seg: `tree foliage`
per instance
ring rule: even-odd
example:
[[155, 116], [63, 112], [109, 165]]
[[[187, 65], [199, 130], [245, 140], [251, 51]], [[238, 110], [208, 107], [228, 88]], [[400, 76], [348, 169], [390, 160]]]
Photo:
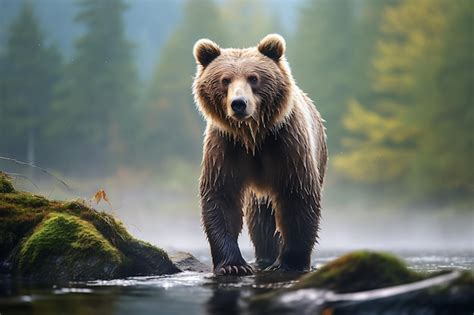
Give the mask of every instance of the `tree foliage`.
[[335, 159], [335, 167], [355, 181], [377, 184], [402, 185], [422, 198], [451, 195], [473, 190], [473, 173], [468, 165], [472, 158], [473, 111], [472, 106], [472, 68], [473, 56], [468, 47], [473, 47], [472, 27], [472, 2], [459, 0], [455, 5], [443, 0], [421, 0], [415, 2], [406, 0], [384, 10], [381, 28], [382, 35], [376, 43], [376, 52], [373, 60], [372, 99], [364, 105], [353, 99], [343, 121], [349, 135], [342, 140], [349, 153]]
[[81, 9], [76, 17], [76, 21], [83, 24], [86, 30], [84, 34], [77, 39], [75, 56], [65, 71], [65, 77], [59, 89], [56, 103], [54, 104], [56, 117], [60, 117], [52, 128], [52, 132], [58, 137], [58, 141], [64, 146], [64, 155], [60, 160], [69, 162], [90, 161], [89, 166], [94, 165], [100, 169], [114, 166], [107, 162], [109, 157], [115, 157], [125, 151], [126, 132], [132, 117], [134, 103], [136, 96], [136, 76], [132, 52], [132, 44], [126, 39], [122, 16], [127, 7], [122, 0], [105, 0], [101, 1], [87, 0], [81, 0], [79, 4]]
[[276, 16], [268, 12], [267, 4], [260, 0], [226, 0], [219, 8], [221, 19], [225, 25], [227, 35], [220, 44], [224, 47], [250, 47], [254, 46], [264, 37], [268, 34], [280, 31], [278, 25]]
[[60, 57], [56, 47], [47, 45], [37, 19], [29, 2], [25, 2], [18, 16], [11, 26], [4, 55], [0, 57], [0, 135], [0, 154], [13, 155], [18, 158], [33, 163], [37, 160], [41, 163], [47, 162], [48, 151], [51, 147], [47, 140], [47, 127], [50, 121], [51, 102], [53, 95], [53, 89], [59, 80], [61, 63]]
[[196, 67], [192, 52], [193, 45], [199, 38], [209, 38], [219, 43], [226, 38], [223, 31], [224, 27], [221, 21], [217, 5], [211, 0], [188, 0], [184, 8], [183, 21], [171, 36], [160, 54], [159, 60], [150, 86], [146, 103], [145, 114], [146, 118], [143, 138], [144, 146], [149, 152], [146, 156], [154, 160], [163, 161], [176, 158], [187, 161], [195, 161], [199, 160], [202, 140], [203, 122], [196, 109], [193, 105], [193, 99], [191, 93], [192, 80]]

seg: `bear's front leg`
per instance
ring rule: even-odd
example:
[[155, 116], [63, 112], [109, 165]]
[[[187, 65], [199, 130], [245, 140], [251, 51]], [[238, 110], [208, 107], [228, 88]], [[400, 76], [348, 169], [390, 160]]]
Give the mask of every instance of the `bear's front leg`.
[[320, 203], [319, 190], [302, 189], [303, 191], [290, 189], [281, 192], [279, 198], [278, 206], [275, 217], [277, 228], [281, 235], [281, 245], [279, 254], [274, 264], [265, 270], [304, 271], [309, 271], [311, 264], [311, 253], [317, 239], [320, 217]]
[[253, 273], [252, 267], [246, 263], [241, 254], [237, 241], [242, 228], [242, 207], [240, 194], [241, 189], [237, 182], [222, 183], [207, 185], [205, 179], [201, 185], [201, 194], [202, 220], [207, 237], [210, 244], [215, 274], [220, 275], [248, 275]]

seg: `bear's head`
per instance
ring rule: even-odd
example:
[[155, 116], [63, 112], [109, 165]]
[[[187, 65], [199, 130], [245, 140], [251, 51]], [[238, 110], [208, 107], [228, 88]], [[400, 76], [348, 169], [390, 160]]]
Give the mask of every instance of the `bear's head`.
[[272, 34], [267, 36], [255, 47], [243, 49], [221, 48], [211, 40], [203, 39], [197, 41], [194, 47], [194, 54], [197, 64], [197, 73], [193, 85], [193, 92], [198, 108], [209, 122], [220, 130], [243, 141], [245, 145], [255, 146], [258, 140], [283, 121], [291, 111], [290, 94], [293, 88], [294, 82], [287, 62], [284, 55], [285, 51], [285, 41], [280, 35]]

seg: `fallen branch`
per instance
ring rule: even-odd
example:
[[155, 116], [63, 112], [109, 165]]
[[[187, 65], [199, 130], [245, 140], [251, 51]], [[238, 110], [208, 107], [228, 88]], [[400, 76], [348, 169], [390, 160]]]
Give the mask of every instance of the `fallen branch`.
[[63, 185], [70, 191], [72, 191], [72, 190], [66, 183], [66, 182], [61, 179], [48, 171], [48, 170], [45, 169], [40, 167], [33, 164], [20, 161], [13, 158], [6, 157], [0, 156], [0, 160], [3, 160], [11, 162], [24, 166], [28, 166], [34, 168], [35, 168], [48, 175], [52, 177], [58, 181]]
[[24, 175], [16, 173], [4, 172], [3, 173], [10, 177], [14, 177], [21, 178], [28, 180], [33, 186], [39, 190], [40, 190], [38, 186], [28, 177]]

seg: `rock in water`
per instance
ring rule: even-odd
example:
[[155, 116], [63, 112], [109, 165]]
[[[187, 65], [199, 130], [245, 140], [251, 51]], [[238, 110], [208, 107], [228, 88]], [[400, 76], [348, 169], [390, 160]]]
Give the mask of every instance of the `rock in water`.
[[75, 216], [61, 213], [49, 213], [21, 246], [19, 258], [18, 270], [20, 274], [38, 276], [50, 274], [60, 279], [67, 278], [73, 279], [90, 278], [112, 278], [123, 263], [124, 257], [109, 241], [102, 236], [92, 224]]
[[180, 270], [185, 271], [189, 271], [207, 273], [212, 271], [211, 267], [201, 262], [197, 258], [190, 254], [185, 252], [176, 252], [171, 254], [170, 255], [170, 259]]
[[340, 293], [355, 292], [362, 291], [408, 283], [423, 279], [423, 276], [412, 271], [407, 268], [404, 262], [399, 259], [395, 256], [387, 253], [364, 251], [356, 251], [340, 257], [328, 263], [316, 271], [303, 276], [298, 283], [294, 285], [293, 289], [312, 288], [322, 288], [331, 290]]
[[66, 202], [52, 201], [43, 197], [24, 192], [16, 191], [6, 175], [0, 172], [0, 272], [25, 277], [51, 281], [106, 279], [134, 276], [172, 274], [180, 271], [171, 261], [166, 252], [147, 243], [133, 238], [118, 220], [109, 214], [92, 209], [80, 201]]
[[408, 269], [402, 261], [390, 254], [365, 251], [355, 251], [328, 263], [316, 271], [303, 276], [291, 287], [257, 296], [250, 299], [249, 307], [253, 312], [275, 314], [299, 313], [306, 314], [411, 314], [472, 314], [474, 310], [474, 277], [472, 272], [446, 272], [434, 274], [428, 274], [418, 273]]

